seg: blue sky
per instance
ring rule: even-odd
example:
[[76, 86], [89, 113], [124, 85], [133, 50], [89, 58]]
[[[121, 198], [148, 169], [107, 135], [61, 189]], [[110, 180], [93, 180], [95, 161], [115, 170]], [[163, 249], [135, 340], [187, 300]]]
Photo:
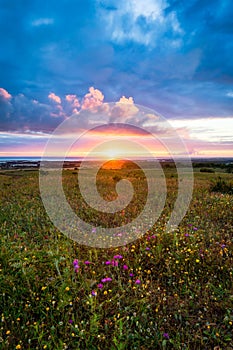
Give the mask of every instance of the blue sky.
[[[43, 135], [50, 132], [66, 117], [90, 99], [108, 102], [117, 101], [123, 96], [132, 97], [134, 102], [154, 109], [175, 123], [190, 129], [194, 128], [195, 140], [195, 119], [200, 125], [203, 121], [206, 134], [199, 142], [214, 142], [224, 149], [232, 149], [232, 138], [228, 126], [232, 126], [233, 110], [233, 2], [229, 0], [192, 0], [188, 1], [166, 0], [94, 0], [44, 1], [34, 0], [10, 1], [0, 0], [0, 67], [0, 130], [1, 134], [0, 149], [2, 153], [10, 152], [18, 142], [27, 146], [32, 140], [32, 135]], [[211, 135], [216, 137], [211, 141], [208, 135], [208, 119]], [[225, 131], [219, 128], [219, 139], [217, 131], [222, 122], [226, 127]], [[38, 138], [32, 143], [44, 144]]]

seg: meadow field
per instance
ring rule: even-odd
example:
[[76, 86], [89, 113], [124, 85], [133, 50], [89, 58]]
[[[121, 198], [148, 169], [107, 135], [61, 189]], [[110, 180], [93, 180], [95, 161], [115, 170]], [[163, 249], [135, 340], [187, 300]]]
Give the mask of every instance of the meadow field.
[[[42, 203], [39, 188], [39, 170], [0, 170], [0, 316], [0, 349], [39, 349], [60, 350], [64, 349], [113, 350], [136, 349], [146, 350], [153, 349], [194, 349], [233, 350], [233, 197], [232, 192], [233, 174], [219, 168], [211, 171], [194, 168], [194, 191], [189, 210], [176, 230], [168, 234], [165, 230], [165, 225], [172, 210], [177, 193], [177, 175], [174, 166], [164, 167], [168, 191], [165, 208], [156, 224], [139, 239], [123, 247], [103, 249], [81, 246], [58, 231], [48, 217]], [[64, 169], [63, 174], [63, 184], [68, 200], [74, 211], [84, 219], [95, 224], [100, 223], [105, 227], [112, 225], [123, 225], [137, 216], [145, 202], [146, 180], [140, 169], [126, 167], [120, 170], [109, 167], [100, 171], [97, 181], [99, 191], [106, 200], [112, 200], [116, 194], [114, 189], [118, 180], [125, 177], [132, 182], [137, 193], [129, 207], [116, 215], [97, 214], [83, 202], [79, 192], [77, 177], [78, 169]]]

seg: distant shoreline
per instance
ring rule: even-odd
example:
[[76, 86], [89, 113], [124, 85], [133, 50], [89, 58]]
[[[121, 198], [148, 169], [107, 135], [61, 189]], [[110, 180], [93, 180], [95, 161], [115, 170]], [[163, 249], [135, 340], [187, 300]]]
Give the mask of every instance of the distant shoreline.
[[[0, 169], [3, 170], [26, 169], [39, 169], [41, 162], [41, 157], [0, 157]], [[194, 167], [205, 165], [221, 167], [222, 166], [233, 165], [233, 158], [193, 158], [192, 163]], [[69, 169], [73, 169], [78, 168], [83, 161], [87, 163], [100, 162], [100, 159], [95, 159], [67, 158], [63, 163], [63, 168]], [[56, 167], [56, 163], [60, 165], [62, 160], [55, 158], [48, 159], [49, 164], [52, 162]], [[159, 161], [163, 163], [174, 163], [174, 159], [162, 158], [158, 158]], [[153, 159], [138, 159], [138, 161], [149, 162], [153, 161]], [[181, 158], [176, 161], [185, 161]], [[110, 160], [106, 160], [107, 163]]]

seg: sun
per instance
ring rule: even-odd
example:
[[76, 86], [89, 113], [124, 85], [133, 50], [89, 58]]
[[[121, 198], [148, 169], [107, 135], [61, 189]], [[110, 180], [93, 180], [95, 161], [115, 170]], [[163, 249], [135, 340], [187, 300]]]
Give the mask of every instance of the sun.
[[121, 151], [115, 148], [107, 148], [109, 149], [104, 150], [103, 154], [104, 158], [113, 160], [118, 159], [121, 155]]

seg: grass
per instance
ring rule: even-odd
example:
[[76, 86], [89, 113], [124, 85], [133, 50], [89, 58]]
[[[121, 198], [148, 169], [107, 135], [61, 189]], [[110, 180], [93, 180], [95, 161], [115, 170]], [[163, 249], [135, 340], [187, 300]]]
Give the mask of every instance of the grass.
[[[168, 189], [168, 195], [165, 208], [155, 226], [140, 239], [124, 247], [104, 249], [96, 249], [78, 245], [57, 231], [48, 218], [42, 204], [39, 191], [37, 171], [2, 171], [0, 175], [0, 243], [1, 247], [0, 264], [0, 292], [1, 318], [0, 349], [108, 349], [112, 350], [125, 349], [233, 349], [232, 329], [233, 319], [233, 257], [232, 253], [233, 239], [233, 221], [232, 210], [233, 198], [231, 194], [211, 191], [211, 183], [218, 180], [219, 173], [195, 173], [195, 184], [193, 197], [189, 210], [176, 231], [169, 234], [165, 232], [165, 225], [177, 194], [177, 179], [174, 169], [165, 169]], [[98, 180], [99, 191], [109, 200], [115, 198], [114, 185], [122, 176], [131, 180], [139, 193], [133, 199], [133, 204], [118, 215], [117, 222], [124, 224], [138, 214], [135, 206], [142, 204], [145, 193], [145, 179], [139, 169], [109, 170], [105, 169], [100, 172]], [[100, 214], [96, 220], [95, 213], [83, 203], [78, 192], [76, 171], [64, 170], [64, 187], [69, 201], [75, 211], [80, 212], [84, 219], [94, 222], [99, 221], [106, 227], [111, 217]], [[222, 178], [227, 184], [232, 178], [232, 174], [221, 173]], [[112, 280], [102, 282], [107, 277]], [[73, 264], [76, 258], [79, 264]]]

